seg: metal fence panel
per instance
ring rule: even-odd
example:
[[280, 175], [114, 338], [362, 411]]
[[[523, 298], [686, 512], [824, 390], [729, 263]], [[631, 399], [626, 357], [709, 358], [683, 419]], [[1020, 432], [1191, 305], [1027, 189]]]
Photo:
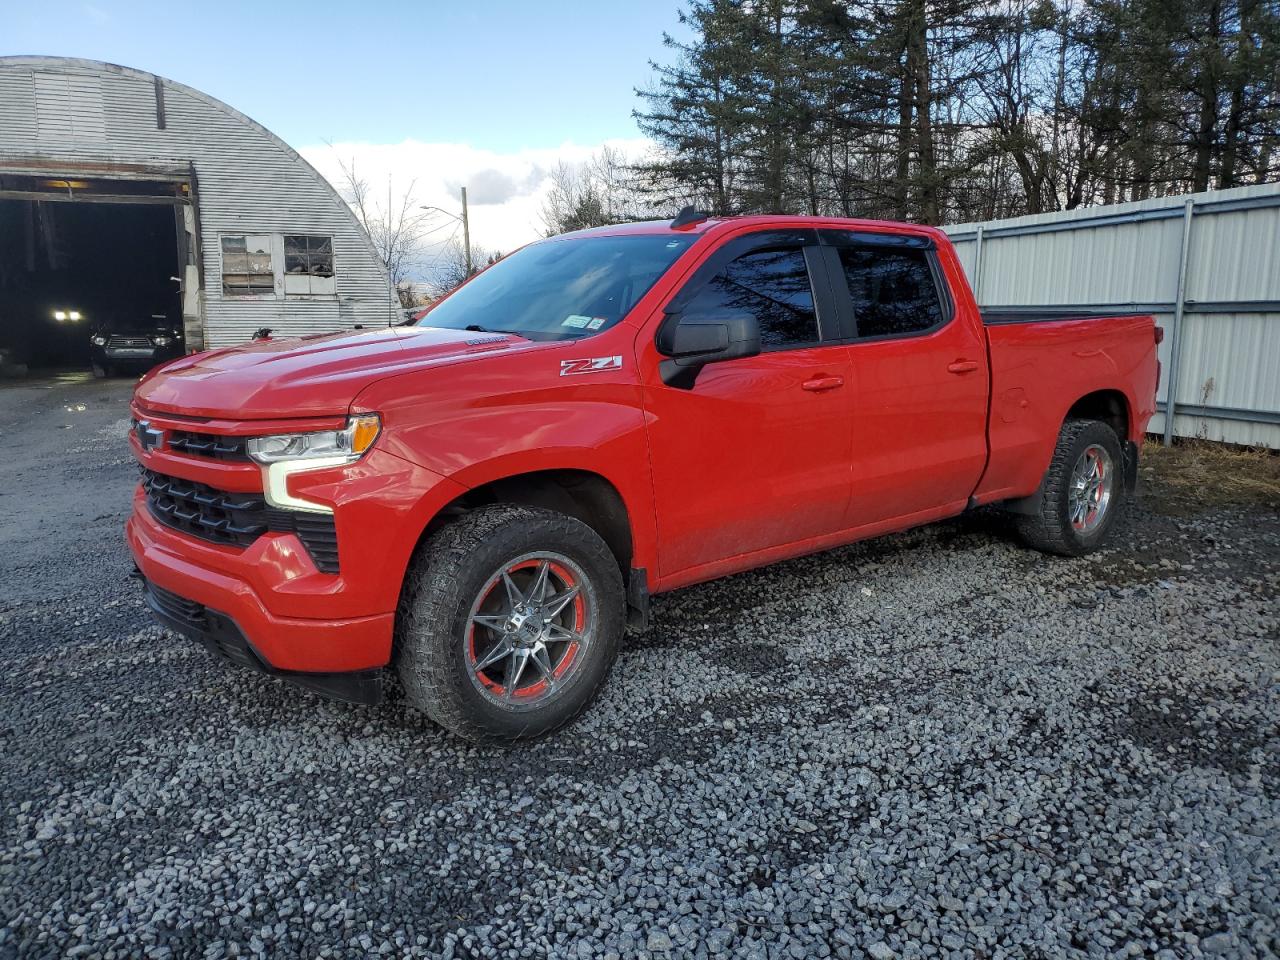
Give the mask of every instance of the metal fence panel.
[[[1280, 183], [946, 227], [982, 307], [1052, 307], [1153, 313], [1167, 335], [1158, 352], [1164, 369], [1159, 399], [1163, 410], [1173, 383], [1175, 410], [1169, 434], [1280, 448]], [[1150, 425], [1151, 432], [1166, 432], [1163, 412]]]

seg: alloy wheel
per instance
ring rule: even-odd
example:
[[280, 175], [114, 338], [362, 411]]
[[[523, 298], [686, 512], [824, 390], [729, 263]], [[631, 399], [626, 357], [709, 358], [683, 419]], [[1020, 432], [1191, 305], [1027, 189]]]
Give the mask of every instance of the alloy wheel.
[[1073, 528], [1082, 533], [1090, 533], [1101, 524], [1111, 501], [1115, 479], [1112, 458], [1105, 448], [1097, 444], [1091, 444], [1081, 454], [1074, 465], [1068, 487], [1068, 502], [1069, 518]]
[[534, 552], [517, 557], [501, 566], [485, 583], [472, 606], [466, 625], [466, 660], [470, 679], [482, 695], [502, 708], [519, 710], [544, 704], [562, 691], [586, 659], [584, 655], [594, 631], [598, 604], [595, 593], [581, 568], [573, 560], [557, 552]]

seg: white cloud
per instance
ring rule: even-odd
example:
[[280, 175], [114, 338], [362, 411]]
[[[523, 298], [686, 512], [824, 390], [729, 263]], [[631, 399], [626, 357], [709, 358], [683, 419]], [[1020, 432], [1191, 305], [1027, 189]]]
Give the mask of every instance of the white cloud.
[[[304, 147], [298, 151], [343, 193], [340, 163], [354, 163], [359, 176], [370, 184], [375, 201], [385, 204], [389, 177], [393, 202], [411, 188], [416, 203], [440, 207], [455, 214], [460, 211], [459, 187], [467, 186], [472, 243], [478, 247], [506, 252], [540, 237], [543, 232], [540, 211], [549, 183], [549, 175], [558, 162], [582, 163], [606, 145], [619, 150], [629, 157], [638, 158], [648, 150], [650, 142], [642, 138], [612, 140], [587, 146], [567, 142], [552, 149], [524, 149], [507, 153], [484, 150], [463, 144], [433, 143], [409, 140], [394, 144], [344, 143]], [[432, 235], [446, 241], [454, 231], [445, 217], [439, 217], [440, 229]]]

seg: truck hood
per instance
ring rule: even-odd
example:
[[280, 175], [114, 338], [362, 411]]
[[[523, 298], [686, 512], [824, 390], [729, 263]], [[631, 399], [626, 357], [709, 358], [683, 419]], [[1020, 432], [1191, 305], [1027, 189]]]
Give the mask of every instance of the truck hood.
[[134, 396], [148, 410], [196, 417], [242, 419], [271, 419], [345, 414], [352, 400], [362, 389], [379, 379], [434, 366], [545, 346], [516, 336], [424, 327], [395, 327], [293, 338], [275, 339], [183, 357], [159, 368], [140, 382]]

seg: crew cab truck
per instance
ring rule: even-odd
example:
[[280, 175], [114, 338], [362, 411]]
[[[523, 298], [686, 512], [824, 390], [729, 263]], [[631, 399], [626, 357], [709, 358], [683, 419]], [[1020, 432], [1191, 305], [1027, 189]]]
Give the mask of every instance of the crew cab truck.
[[653, 594], [956, 515], [980, 505], [1003, 504], [1030, 546], [1056, 554], [1085, 555], [1105, 541], [1134, 482], [1139, 443], [1156, 404], [1158, 331], [1149, 315], [985, 324], [948, 238], [935, 228], [883, 222], [774, 216], [715, 219], [687, 212], [674, 220], [598, 228], [533, 243], [490, 267], [434, 306], [416, 325], [267, 341], [180, 358], [145, 376], [133, 397], [131, 447], [143, 470], [126, 535], [157, 618], [235, 662], [349, 701], [376, 702], [393, 675], [412, 704], [464, 738], [512, 740], [550, 732], [581, 713], [601, 685], [627, 627], [643, 628]]

